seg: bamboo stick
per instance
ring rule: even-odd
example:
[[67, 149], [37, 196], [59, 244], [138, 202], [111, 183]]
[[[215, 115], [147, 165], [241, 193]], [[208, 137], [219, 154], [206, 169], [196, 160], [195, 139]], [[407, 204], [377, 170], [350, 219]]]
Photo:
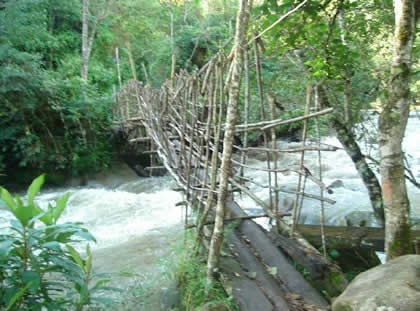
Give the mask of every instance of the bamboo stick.
[[[209, 212], [213, 205], [213, 201], [216, 187], [219, 158], [217, 152], [214, 151], [212, 155], [211, 165], [212, 167], [210, 183], [210, 190], [212, 190], [208, 192], [207, 200], [204, 206], [204, 209], [200, 218], [199, 219], [197, 229], [196, 242], [195, 246], [196, 252], [195, 254], [198, 255], [199, 251], [199, 245], [200, 245], [203, 233], [203, 228]], [[216, 101], [213, 103], [215, 104], [213, 118], [213, 122], [216, 128], [215, 141], [215, 150], [217, 150], [219, 146], [220, 140], [222, 123], [223, 107], [224, 98], [223, 85], [223, 70], [219, 63], [216, 69], [217, 79], [218, 83], [219, 97], [219, 111], [217, 115], [217, 110]]]
[[[274, 209], [277, 216], [278, 214], [278, 203], [279, 199], [278, 182], [278, 173], [274, 171]], [[270, 106], [270, 116], [273, 121], [275, 118], [275, 111], [274, 98], [271, 96], [269, 96], [268, 99]], [[274, 128], [272, 128], [271, 131], [271, 144], [273, 149], [277, 149], [276, 142], [276, 133]], [[274, 169], [278, 169], [278, 153], [273, 152], [272, 155], [273, 155]], [[277, 224], [278, 220], [276, 218], [276, 226], [279, 233], [279, 228]]]
[[337, 147], [333, 146], [320, 147], [318, 146], [310, 146], [306, 145], [305, 147], [302, 147], [290, 149], [282, 149], [266, 148], [256, 147], [240, 148], [238, 149], [242, 152], [253, 151], [266, 151], [276, 153], [296, 153], [304, 151], [336, 151], [342, 148]]
[[[254, 39], [253, 43], [253, 47], [255, 62], [257, 81], [258, 93], [260, 109], [260, 114], [262, 122], [265, 122], [265, 115], [263, 90], [261, 70], [260, 60], [258, 48], [256, 41]], [[273, 200], [271, 188], [272, 181], [271, 174], [271, 166], [270, 164], [271, 156], [270, 152], [266, 151], [266, 163], [268, 171], [268, 175], [269, 193], [270, 207], [273, 208]], [[263, 135], [264, 147], [268, 149], [268, 139], [267, 134], [264, 130]], [[257, 35], [255, 30], [254, 32], [254, 37]]]
[[[223, 220], [225, 221], [229, 221], [246, 220], [250, 220], [260, 218], [269, 217], [271, 217], [266, 214], [262, 214], [264, 215], [256, 215], [242, 216], [233, 218], [229, 218]], [[276, 216], [278, 217], [282, 217], [289, 216], [292, 214], [288, 213], [280, 213]], [[189, 229], [197, 227], [197, 225], [195, 224], [190, 224], [187, 226], [185, 226], [185, 229]], [[205, 225], [213, 225], [214, 223], [214, 221], [208, 221], [203, 224]]]
[[[304, 197], [298, 193], [303, 192], [306, 184], [306, 179], [308, 174], [303, 175], [299, 174], [298, 179], [296, 190], [296, 197], [294, 202], [293, 211], [292, 234], [294, 233], [295, 227], [299, 220], [300, 212], [302, 205]], [[310, 85], [306, 87], [306, 96], [305, 109], [304, 116], [308, 115], [311, 103], [312, 88]], [[304, 126], [302, 134], [302, 148], [304, 148], [306, 143], [307, 134], [308, 126], [308, 119], [304, 119]], [[305, 151], [303, 150], [301, 154], [300, 165], [301, 172], [304, 168]], [[302, 183], [302, 176], [304, 177], [303, 188], [301, 191]]]
[[[248, 125], [249, 113], [250, 91], [250, 87], [249, 66], [249, 58], [248, 51], [247, 49], [244, 53], [244, 61], [245, 83], [245, 90], [244, 99], [245, 103], [244, 112], [244, 125], [246, 126]], [[244, 132], [243, 141], [243, 148], [242, 150], [247, 148], [248, 146], [248, 132], [246, 131]], [[242, 152], [241, 159], [241, 163], [245, 165], [247, 158], [247, 154], [243, 151]], [[244, 167], [240, 167], [240, 176], [242, 177], [244, 174]]]
[[[317, 196], [319, 195], [310, 194], [305, 192], [301, 192], [298, 194], [305, 196], [305, 197], [321, 201], [321, 200], [327, 203], [334, 205], [337, 201], [328, 198]], [[267, 188], [268, 186], [259, 183], [251, 179], [245, 178], [244, 177], [240, 178], [240, 181], [235, 177], [239, 183], [240, 182], [249, 182], [254, 184], [262, 188]], [[296, 194], [296, 191], [292, 190], [284, 189], [286, 188], [278, 187], [279, 188], [272, 187], [272, 189], [281, 192], [292, 194]]]
[[[321, 237], [323, 254], [325, 258], [327, 258], [327, 254], [325, 238], [325, 222], [324, 207], [324, 203], [322, 200], [320, 203], [320, 213], [321, 233]], [[323, 178], [322, 173], [322, 157], [321, 152], [322, 151], [318, 150], [318, 155], [319, 179], [322, 183]], [[318, 86], [315, 86], [314, 92], [315, 98], [315, 109], [318, 110], [320, 109]], [[315, 118], [317, 137], [318, 145], [322, 144], [321, 143], [320, 126], [318, 117]], [[323, 198], [324, 196], [324, 191], [321, 187], [320, 190], [320, 197]]]
[[279, 125], [283, 125], [299, 121], [302, 121], [306, 119], [330, 113], [333, 111], [333, 108], [328, 108], [317, 112], [311, 113], [307, 115], [286, 120], [279, 119], [271, 121], [266, 121], [248, 124], [246, 127], [244, 124], [240, 125], [235, 126], [235, 132], [239, 132], [253, 130], [257, 129], [262, 130], [266, 130]]

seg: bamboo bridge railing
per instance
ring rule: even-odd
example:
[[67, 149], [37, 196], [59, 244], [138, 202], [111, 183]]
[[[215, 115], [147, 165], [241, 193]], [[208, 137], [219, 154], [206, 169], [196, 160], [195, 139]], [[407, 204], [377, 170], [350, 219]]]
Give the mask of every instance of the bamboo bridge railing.
[[[184, 71], [179, 72], [173, 80], [169, 80], [157, 90], [136, 80], [130, 80], [118, 93], [113, 110], [114, 120], [126, 134], [130, 143], [152, 142], [155, 147], [150, 153], [157, 153], [166, 168], [175, 179], [185, 195], [185, 201], [179, 204], [185, 205], [185, 224], [186, 228], [197, 227], [197, 240], [206, 235], [204, 227], [211, 222], [212, 209], [217, 196], [225, 118], [228, 99], [228, 87], [232, 73], [231, 61], [227, 55], [219, 52], [200, 70], [191, 74]], [[235, 154], [232, 160], [232, 171], [229, 181], [229, 200], [232, 211], [228, 213], [226, 221], [243, 218], [242, 225], [251, 217], [236, 209], [235, 195], [247, 196], [263, 209], [263, 215], [257, 215], [271, 218], [277, 226], [278, 231], [294, 238], [306, 254], [321, 264], [325, 270], [341, 273], [337, 267], [331, 265], [295, 230], [303, 200], [307, 198], [321, 201], [320, 210], [325, 204], [334, 204], [334, 201], [325, 197], [324, 192], [329, 190], [323, 182], [319, 172], [311, 172], [304, 166], [304, 155], [306, 151], [334, 151], [338, 148], [307, 142], [306, 135], [308, 120], [329, 113], [333, 109], [311, 109], [311, 89], [307, 90], [305, 114], [297, 118], [286, 120], [276, 117], [277, 113], [271, 98], [266, 105], [262, 88], [261, 73], [258, 57], [258, 47], [254, 44], [254, 60], [257, 79], [258, 107], [261, 118], [258, 122], [249, 123], [248, 118], [251, 101], [251, 94], [249, 57], [246, 52], [242, 92], [243, 113], [236, 128], [237, 139], [234, 146]], [[281, 150], [277, 147], [275, 126], [300, 121], [305, 124], [301, 147]], [[264, 201], [250, 191], [246, 185], [257, 182], [247, 177], [247, 171], [259, 170], [267, 174], [268, 184], [257, 184], [268, 191], [269, 201]], [[280, 207], [282, 193], [295, 195], [292, 226], [287, 225], [281, 218], [286, 215], [291, 215]], [[284, 173], [293, 173], [299, 177], [295, 192], [278, 186], [278, 181]], [[254, 167], [247, 163], [248, 153], [257, 151], [266, 153], [266, 168]], [[286, 153], [301, 153], [301, 164], [295, 167], [279, 162], [277, 154]], [[264, 145], [260, 147], [249, 147], [248, 138], [252, 130], [262, 135]], [[310, 299], [306, 293], [300, 292], [305, 301], [325, 307], [326, 302], [315, 294]], [[198, 209], [202, 211], [196, 224], [188, 224], [190, 208]], [[309, 181], [318, 185], [321, 193], [305, 193], [305, 184]], [[304, 287], [300, 285], [289, 292], [298, 293]], [[293, 251], [287, 254], [293, 257]], [[299, 277], [295, 274], [291, 279]], [[310, 271], [318, 272], [309, 267]]]
[[[324, 114], [330, 113], [333, 109], [320, 109], [316, 99], [316, 88], [306, 87], [306, 105], [304, 115], [288, 120], [278, 118], [272, 101], [269, 97], [267, 106], [263, 94], [259, 61], [255, 61], [257, 78], [258, 107], [261, 118], [258, 122], [248, 123], [251, 93], [248, 56], [246, 53], [242, 92], [243, 113], [239, 116], [240, 122], [235, 128], [237, 137], [232, 162], [226, 218], [226, 222], [237, 220], [241, 224], [226, 238], [232, 255], [221, 264], [221, 275], [225, 288], [239, 303], [242, 310], [324, 310], [328, 304], [291, 266], [288, 258], [307, 269], [315, 283], [321, 284], [331, 297], [339, 294], [346, 284], [340, 269], [325, 259], [325, 238], [336, 243], [348, 242], [359, 245], [372, 245], [377, 250], [383, 249], [383, 228], [323, 227], [323, 205], [336, 203], [324, 194], [333, 192], [323, 183], [321, 171], [311, 173], [305, 165], [305, 151], [318, 151], [318, 166], [322, 167], [320, 151], [337, 151], [336, 147], [321, 144], [319, 138], [316, 143], [308, 143], [306, 137], [309, 117], [317, 119]], [[231, 75], [229, 58], [220, 52], [198, 71], [191, 74], [184, 71], [177, 74], [173, 80], [168, 80], [159, 90], [132, 79], [119, 91], [113, 109], [114, 121], [126, 135], [128, 141], [133, 144], [149, 144], [152, 148], [148, 152], [151, 156], [158, 155], [164, 166], [176, 180], [186, 199], [178, 204], [185, 206], [184, 213], [185, 229], [196, 228], [198, 238], [206, 246], [205, 237], [210, 238], [211, 230], [207, 226], [215, 223], [213, 210], [217, 198], [226, 108], [228, 100], [227, 88]], [[280, 149], [276, 143], [275, 126], [303, 121], [304, 127], [300, 148]], [[319, 200], [321, 226], [303, 226], [298, 224], [300, 212], [304, 199]], [[236, 196], [247, 196], [263, 210], [262, 215], [248, 216], [235, 202]], [[268, 216], [276, 225], [279, 234], [267, 233], [250, 219]], [[285, 173], [297, 175], [296, 191], [279, 187], [279, 180]], [[254, 167], [247, 162], [249, 152], [257, 152], [266, 154], [266, 167]], [[281, 153], [300, 153], [300, 164], [294, 167], [280, 161], [277, 155]], [[295, 195], [292, 215], [281, 206], [282, 195]], [[263, 136], [263, 146], [250, 147], [248, 143], [249, 134], [253, 131]], [[247, 188], [252, 183], [268, 191], [269, 200], [263, 200]], [[249, 177], [251, 170], [259, 170], [267, 174], [267, 184], [261, 184]], [[191, 208], [201, 211], [196, 223], [188, 223]], [[320, 193], [309, 193], [305, 191], [307, 181], [317, 185]], [[314, 242], [321, 242], [324, 252], [322, 256], [302, 235]], [[291, 225], [282, 220], [283, 216], [292, 216]], [[276, 267], [275, 273], [266, 271], [266, 267]], [[151, 169], [160, 168], [151, 162]], [[414, 236], [420, 236], [420, 232], [414, 231]], [[267, 118], [266, 105], [270, 111]], [[258, 57], [258, 53], [254, 53], [254, 59]]]
[[[167, 169], [183, 189], [189, 201], [205, 204], [217, 193], [217, 177], [219, 170], [227, 99], [226, 87], [229, 83], [230, 75], [230, 62], [224, 54], [219, 53], [213, 59], [197, 72], [192, 74], [180, 72], [173, 81], [168, 81], [159, 89], [154, 89], [149, 86], [143, 86], [141, 82], [131, 80], [119, 91], [114, 109], [114, 120], [128, 136], [129, 143], [140, 143], [152, 141], [156, 148], [153, 152], [157, 153]], [[275, 113], [273, 106], [270, 121], [265, 118], [263, 98], [259, 104], [262, 120], [254, 123], [248, 123], [246, 114], [249, 108], [249, 78], [245, 77], [244, 97], [245, 115], [241, 117], [242, 122], [236, 126], [237, 137], [235, 146], [236, 156], [232, 160], [233, 172], [230, 178], [232, 192], [239, 192], [250, 197], [270, 217], [277, 219], [281, 191], [290, 194], [291, 191], [278, 187], [277, 182], [282, 173], [293, 173], [318, 185], [321, 191], [328, 190], [325, 184], [317, 177], [317, 172], [310, 172], [303, 164], [292, 168], [286, 163], [282, 165], [275, 156], [280, 153], [303, 153], [316, 150], [335, 151], [337, 147], [308, 144], [305, 139], [300, 148], [282, 150], [276, 147], [275, 127], [293, 122], [304, 121], [331, 112], [332, 108], [312, 112], [300, 117], [288, 120], [274, 119]], [[267, 172], [269, 184], [260, 186], [268, 189], [270, 204], [264, 203], [247, 190], [246, 183], [256, 183], [246, 177], [245, 170], [255, 170]], [[267, 154], [267, 168], [253, 167], [247, 164], [248, 152], [262, 151]], [[264, 139], [265, 147], [249, 147], [247, 135], [253, 130], [263, 134], [271, 133], [270, 139]], [[317, 194], [310, 194], [303, 191], [294, 191], [298, 202], [304, 197], [332, 204], [336, 202]]]

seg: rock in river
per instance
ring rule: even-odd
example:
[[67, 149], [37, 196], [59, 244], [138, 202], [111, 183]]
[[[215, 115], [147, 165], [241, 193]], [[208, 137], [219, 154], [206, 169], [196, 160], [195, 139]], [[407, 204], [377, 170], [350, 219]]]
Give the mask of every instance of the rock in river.
[[384, 264], [371, 269], [360, 274], [350, 283], [346, 289], [334, 302], [332, 308], [333, 311], [420, 311], [420, 255], [407, 255], [399, 257]]

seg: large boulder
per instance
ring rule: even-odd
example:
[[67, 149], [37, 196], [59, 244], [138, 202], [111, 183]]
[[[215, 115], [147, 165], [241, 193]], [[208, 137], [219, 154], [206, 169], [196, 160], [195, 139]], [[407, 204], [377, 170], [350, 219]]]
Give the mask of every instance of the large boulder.
[[333, 311], [420, 311], [420, 255], [407, 255], [399, 257], [384, 264], [371, 269], [360, 274], [350, 283], [346, 289], [334, 302], [332, 308]]

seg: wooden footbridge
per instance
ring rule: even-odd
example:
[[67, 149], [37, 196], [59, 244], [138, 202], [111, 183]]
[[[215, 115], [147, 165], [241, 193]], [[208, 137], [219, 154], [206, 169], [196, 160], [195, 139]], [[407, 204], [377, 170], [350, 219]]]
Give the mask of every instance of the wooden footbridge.
[[[322, 181], [304, 167], [280, 167], [276, 154], [283, 152], [302, 152], [302, 159], [305, 151], [324, 148], [303, 143], [301, 148], [292, 150], [281, 150], [277, 148], [274, 126], [296, 121], [278, 119], [272, 102], [269, 115], [263, 102], [261, 83], [259, 88], [261, 121], [250, 123], [246, 120], [250, 104], [249, 71], [245, 70], [245, 86], [243, 90], [243, 113], [240, 124], [236, 126], [236, 136], [228, 194], [226, 220], [243, 219], [234, 231], [226, 237], [228, 246], [221, 264], [221, 277], [225, 280], [226, 288], [240, 303], [242, 310], [304, 310], [294, 306], [307, 306], [307, 310], [327, 308], [328, 303], [294, 268], [289, 261], [290, 256], [309, 269], [315, 281], [326, 280], [329, 273], [336, 273], [341, 288], [346, 284], [337, 267], [332, 266], [290, 226], [280, 219], [287, 214], [279, 204], [282, 191], [277, 182], [283, 172], [293, 173], [301, 177], [295, 193], [297, 202], [301, 202], [306, 196], [324, 203], [335, 203], [319, 194], [308, 194], [303, 192], [303, 180], [309, 180], [319, 185], [321, 192], [327, 189]], [[199, 235], [209, 238], [211, 234], [210, 225], [214, 216], [213, 210], [218, 192], [223, 135], [228, 95], [225, 89], [231, 78], [231, 61], [221, 51], [196, 73], [181, 72], [157, 90], [132, 79], [120, 90], [114, 109], [114, 119], [125, 133], [129, 142], [136, 144], [148, 144], [154, 148], [149, 151], [152, 157], [157, 154], [161, 162], [176, 180], [185, 195], [185, 222], [187, 227], [198, 226]], [[271, 236], [251, 219], [235, 202], [235, 196], [249, 196], [262, 211], [262, 216], [269, 217], [276, 223], [279, 231], [296, 234], [297, 240], [284, 239], [286, 252], [274, 244]], [[269, 192], [269, 202], [264, 201], [248, 190], [247, 184], [254, 182], [246, 174], [254, 168], [268, 173], [268, 185], [261, 185]], [[256, 150], [267, 154], [267, 164], [265, 168], [255, 168], [247, 164], [247, 152]], [[248, 134], [254, 130], [264, 138], [264, 147], [248, 147]], [[189, 209], [201, 210], [198, 224], [189, 224]], [[298, 117], [306, 123], [308, 118], [330, 112], [326, 110]], [[158, 166], [150, 166], [151, 171]]]
[[[322, 236], [333, 237], [335, 242], [340, 241], [340, 235], [347, 244], [350, 239], [355, 244], [373, 245], [377, 250], [383, 247], [383, 230], [372, 228], [361, 229], [317, 226], [311, 227], [298, 224], [299, 209], [304, 199], [319, 200], [321, 210], [324, 204], [334, 204], [334, 201], [324, 196], [324, 191], [330, 191], [324, 184], [318, 172], [310, 172], [304, 165], [305, 150], [334, 151], [334, 148], [317, 144], [307, 144], [304, 131], [300, 148], [282, 150], [277, 147], [274, 126], [303, 120], [305, 132], [308, 118], [315, 118], [331, 110], [312, 111], [306, 108], [306, 115], [290, 120], [276, 119], [276, 112], [272, 102], [268, 107], [270, 111], [267, 118], [260, 84], [258, 89], [261, 120], [250, 124], [247, 119], [250, 102], [249, 71], [245, 70], [245, 86], [243, 90], [243, 114], [239, 116], [240, 121], [236, 128], [236, 135], [225, 215], [225, 222], [238, 221], [236, 228], [226, 237], [227, 241], [221, 265], [220, 275], [226, 289], [239, 303], [242, 310], [323, 310], [328, 308], [328, 302], [314, 287], [321, 287], [327, 290], [329, 296], [337, 296], [347, 283], [338, 267], [328, 262], [299, 232], [319, 244]], [[230, 60], [222, 53], [218, 53], [202, 68], [194, 73], [181, 72], [158, 89], [142, 85], [139, 81], [131, 80], [119, 91], [114, 109], [114, 121], [118, 123], [131, 144], [147, 144], [152, 148], [148, 152], [153, 159], [157, 154], [161, 162], [174, 178], [185, 195], [185, 201], [178, 203], [185, 206], [185, 228], [195, 228], [200, 239], [203, 235], [202, 245], [209, 245], [220, 176], [220, 168], [227, 99], [226, 87], [230, 78]], [[278, 181], [284, 173], [296, 174], [298, 182], [296, 186], [294, 208], [291, 214], [280, 205], [284, 191], [289, 195], [291, 191], [279, 188]], [[258, 186], [267, 189], [269, 200], [263, 200], [249, 190], [247, 186], [255, 181], [248, 176], [252, 170], [261, 170], [268, 175], [267, 184]], [[255, 206], [261, 208], [261, 215], [248, 216], [234, 200], [240, 196], [247, 196], [255, 202]], [[294, 167], [278, 162], [277, 155], [286, 152], [300, 152], [302, 160], [300, 166]], [[254, 167], [247, 163], [249, 151], [266, 153], [266, 167]], [[269, 217], [275, 225], [276, 233], [268, 232], [251, 219], [258, 217]], [[264, 147], [248, 147], [248, 136], [253, 130], [263, 137]], [[319, 186], [319, 194], [304, 192], [306, 182], [312, 182]], [[308, 271], [312, 280], [311, 284], [294, 268], [299, 265]], [[192, 208], [200, 212], [196, 223], [189, 223], [189, 212]], [[160, 169], [155, 158], [149, 170]], [[292, 216], [288, 224], [283, 220], [283, 216]], [[324, 236], [320, 229], [325, 229]], [[254, 62], [259, 64], [258, 57]]]
[[[322, 219], [323, 205], [336, 203], [324, 195], [329, 190], [322, 181], [321, 170], [311, 172], [305, 166], [305, 152], [317, 150], [321, 167], [321, 151], [335, 151], [332, 147], [307, 142], [306, 137], [309, 118], [318, 118], [322, 115], [331, 112], [331, 108], [322, 110], [312, 98], [310, 87], [302, 101], [306, 103], [304, 115], [290, 120], [279, 118], [274, 98], [264, 96], [258, 44], [253, 39], [252, 58], [247, 51], [243, 56], [243, 73], [240, 97], [241, 113], [238, 112], [232, 156], [230, 162], [227, 196], [225, 202], [225, 223], [237, 221], [231, 232], [226, 235], [219, 274], [225, 288], [239, 303], [241, 310], [327, 310], [329, 302], [315, 287], [326, 289], [327, 297], [335, 297], [348, 284], [339, 267], [330, 263], [301, 235], [298, 222], [303, 199], [319, 200]], [[185, 227], [197, 229], [197, 239], [208, 248], [214, 221], [216, 200], [220, 192], [221, 161], [223, 153], [222, 142], [227, 126], [226, 119], [228, 103], [231, 95], [228, 91], [234, 74], [232, 56], [219, 51], [202, 69], [192, 73], [181, 71], [157, 89], [131, 79], [118, 93], [114, 107], [114, 119], [131, 144], [147, 144], [152, 148], [148, 152], [152, 158], [150, 170], [160, 169], [156, 157], [176, 180], [186, 199], [179, 204], [185, 206]], [[281, 150], [276, 143], [276, 126], [298, 121], [303, 123], [302, 144], [300, 148]], [[269, 199], [263, 200], [249, 190], [248, 186], [256, 181], [249, 177], [253, 169], [267, 173], [267, 184], [258, 185], [267, 191]], [[249, 216], [241, 209], [236, 198], [247, 196], [255, 202], [255, 207], [261, 208], [261, 215]], [[298, 181], [294, 192], [280, 187], [278, 181], [284, 173], [296, 174]], [[287, 163], [279, 163], [278, 154], [296, 152], [301, 154], [300, 166], [292, 167]], [[248, 160], [248, 153], [257, 151], [266, 154], [266, 167], [254, 167]], [[269, 217], [277, 229], [270, 233], [253, 221], [254, 217]], [[291, 213], [280, 205], [284, 191], [295, 196], [294, 205]], [[251, 134], [262, 137], [262, 147], [250, 147], [248, 141]], [[305, 193], [305, 183], [315, 183], [319, 189], [319, 193]], [[249, 121], [249, 109], [259, 109], [260, 120]], [[311, 284], [296, 270], [297, 265], [307, 270], [311, 278]], [[197, 222], [190, 223], [190, 209], [198, 210]], [[353, 237], [359, 243], [369, 239], [369, 234]], [[250, 72], [256, 77], [256, 86], [250, 86]], [[283, 216], [292, 216], [287, 224]], [[351, 237], [353, 233], [347, 233], [345, 239]], [[322, 230], [317, 235], [324, 237]]]

